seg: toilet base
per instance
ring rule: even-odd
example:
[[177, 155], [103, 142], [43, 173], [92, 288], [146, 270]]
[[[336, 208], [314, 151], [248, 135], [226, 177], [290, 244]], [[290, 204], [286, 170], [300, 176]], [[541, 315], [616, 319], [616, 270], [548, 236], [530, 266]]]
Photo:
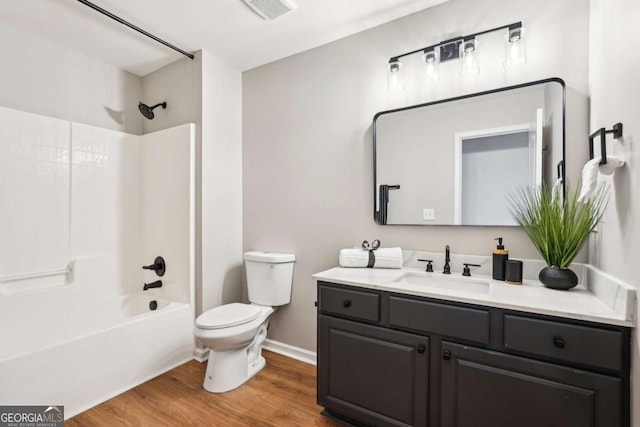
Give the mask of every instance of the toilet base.
[[210, 350], [203, 386], [205, 390], [215, 393], [220, 393], [232, 390], [240, 386], [250, 379], [266, 366], [266, 361], [262, 355], [262, 344], [266, 336], [266, 324], [261, 326], [254, 342], [247, 347], [234, 350], [222, 351], [218, 351]]
[[266, 361], [264, 357], [263, 356], [259, 356], [259, 358], [250, 366], [249, 375], [247, 379], [247, 380], [254, 376], [255, 375], [266, 366]]

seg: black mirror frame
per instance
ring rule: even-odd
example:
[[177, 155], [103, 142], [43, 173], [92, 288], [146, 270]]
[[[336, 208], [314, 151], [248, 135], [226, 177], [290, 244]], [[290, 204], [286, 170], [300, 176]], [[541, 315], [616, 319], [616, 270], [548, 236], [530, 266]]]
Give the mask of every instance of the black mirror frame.
[[[373, 121], [373, 218], [375, 223], [379, 225], [409, 225], [424, 226], [424, 224], [386, 224], [386, 220], [381, 213], [386, 211], [386, 207], [378, 209], [377, 202], [377, 178], [376, 130], [376, 126], [378, 118], [383, 115], [424, 107], [486, 95], [537, 85], [554, 82], [560, 84], [562, 88], [562, 161], [557, 165], [559, 177], [562, 177], [562, 187], [563, 201], [566, 197], [566, 85], [563, 79], [555, 77], [534, 81], [470, 94], [399, 108], [379, 112], [374, 115]], [[481, 225], [454, 225], [457, 226], [462, 226], [481, 227]], [[453, 224], [449, 225], [440, 224], [434, 226], [454, 226]]]

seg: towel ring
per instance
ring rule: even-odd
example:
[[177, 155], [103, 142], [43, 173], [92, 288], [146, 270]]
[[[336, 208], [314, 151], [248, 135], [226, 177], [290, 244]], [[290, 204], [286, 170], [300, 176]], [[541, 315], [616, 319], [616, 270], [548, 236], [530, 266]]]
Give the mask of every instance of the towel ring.
[[590, 160], [594, 158], [594, 139], [598, 136], [600, 137], [601, 159], [599, 165], [607, 164], [606, 145], [606, 134], [613, 134], [614, 139], [618, 139], [622, 137], [623, 133], [623, 124], [619, 122], [613, 125], [612, 129], [608, 130], [601, 128], [589, 136], [589, 155]]

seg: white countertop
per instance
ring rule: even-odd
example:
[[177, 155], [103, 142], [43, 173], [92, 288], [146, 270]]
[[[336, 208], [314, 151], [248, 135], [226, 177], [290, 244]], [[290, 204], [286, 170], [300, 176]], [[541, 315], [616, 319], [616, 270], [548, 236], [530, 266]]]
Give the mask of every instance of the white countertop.
[[[441, 273], [426, 273], [421, 269], [414, 268], [390, 269], [350, 268], [337, 267], [313, 275], [314, 279], [335, 283], [365, 288], [445, 300], [490, 306], [514, 310], [630, 327], [634, 327], [633, 312], [635, 308], [635, 291], [621, 285], [615, 293], [615, 303], [599, 297], [587, 287], [577, 287], [567, 291], [554, 290], [544, 287], [540, 282], [526, 279], [522, 285], [515, 285], [493, 280], [488, 276], [475, 274], [471, 277], [464, 277], [454, 272], [445, 278]], [[426, 276], [434, 280], [464, 280], [489, 282], [488, 292], [469, 291], [455, 288], [455, 282], [449, 287], [437, 287], [394, 282], [406, 274]]]

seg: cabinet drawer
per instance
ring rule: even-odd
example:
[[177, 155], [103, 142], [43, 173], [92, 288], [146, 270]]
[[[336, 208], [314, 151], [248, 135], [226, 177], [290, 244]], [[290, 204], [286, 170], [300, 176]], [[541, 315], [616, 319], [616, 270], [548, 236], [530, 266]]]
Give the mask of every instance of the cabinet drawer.
[[485, 344], [489, 344], [489, 314], [488, 310], [475, 309], [428, 302], [414, 300], [391, 296], [389, 300], [389, 322], [391, 326], [406, 328], [418, 331], [434, 333], [441, 335]]
[[595, 366], [618, 371], [622, 369], [622, 334], [618, 332], [589, 327], [565, 324], [557, 322], [526, 318], [514, 315], [504, 315], [504, 348], [581, 364]]
[[359, 291], [322, 286], [320, 286], [319, 307], [322, 312], [332, 314], [370, 321], [377, 322], [380, 320], [380, 298], [378, 294], [364, 291]]

